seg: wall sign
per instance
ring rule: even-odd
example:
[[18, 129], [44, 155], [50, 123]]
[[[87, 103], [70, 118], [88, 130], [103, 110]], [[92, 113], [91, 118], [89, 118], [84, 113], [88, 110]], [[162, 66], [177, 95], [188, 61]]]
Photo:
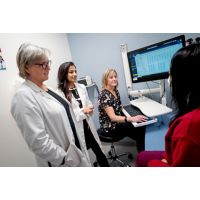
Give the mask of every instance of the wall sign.
[[6, 67], [5, 62], [3, 58], [1, 48], [0, 49], [0, 70], [6, 70]]

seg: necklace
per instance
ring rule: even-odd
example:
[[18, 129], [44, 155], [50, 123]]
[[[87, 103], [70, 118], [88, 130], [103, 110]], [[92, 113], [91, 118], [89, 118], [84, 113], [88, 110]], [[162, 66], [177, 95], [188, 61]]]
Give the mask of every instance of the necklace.
[[108, 90], [116, 99], [117, 97], [115, 90], [111, 90], [106, 88], [106, 90]]

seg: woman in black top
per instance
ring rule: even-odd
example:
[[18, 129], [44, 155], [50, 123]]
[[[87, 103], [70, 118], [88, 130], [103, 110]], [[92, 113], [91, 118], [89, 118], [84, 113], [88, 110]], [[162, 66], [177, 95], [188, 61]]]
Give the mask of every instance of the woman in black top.
[[122, 112], [122, 107], [120, 97], [120, 95], [117, 89], [118, 83], [117, 76], [117, 72], [113, 69], [107, 69], [102, 78], [102, 86], [103, 90], [101, 92], [99, 96], [99, 117], [100, 127], [102, 131], [102, 132], [105, 136], [109, 136], [114, 138], [117, 137], [122, 137], [122, 138], [127, 136], [137, 141], [137, 148], [138, 152], [139, 152], [145, 149], [145, 127], [141, 127], [135, 128], [132, 124], [131, 122], [141, 122], [146, 121], [146, 117], [142, 115], [140, 115], [129, 117], [125, 117]]
[[100, 166], [104, 167], [109, 166], [108, 162], [105, 156], [100, 147], [101, 146], [96, 129], [92, 120], [91, 116], [93, 113], [93, 106], [90, 100], [89, 99], [87, 91], [85, 86], [81, 84], [76, 83], [77, 75], [76, 67], [73, 62], [66, 62], [60, 65], [58, 72], [58, 87], [60, 92], [62, 96], [68, 100], [71, 104], [73, 110], [76, 117], [76, 119], [79, 125], [79, 131], [84, 131], [84, 134], [85, 138], [82, 138], [86, 141], [86, 145], [87, 149], [91, 148], [96, 156], [98, 162]]

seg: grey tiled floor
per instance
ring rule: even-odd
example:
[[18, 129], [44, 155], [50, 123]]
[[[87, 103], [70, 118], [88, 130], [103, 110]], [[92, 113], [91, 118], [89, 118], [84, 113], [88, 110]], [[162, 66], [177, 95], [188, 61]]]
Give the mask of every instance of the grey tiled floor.
[[[129, 159], [127, 155], [120, 157], [120, 161], [121, 159], [125, 164], [127, 166], [134, 166], [134, 161], [137, 155], [136, 142], [131, 139], [127, 137], [120, 141], [115, 143], [114, 144], [116, 152], [118, 155], [127, 152], [132, 154], [133, 158]], [[110, 145], [111, 144], [102, 142], [102, 147], [104, 152], [107, 157], [109, 156], [108, 153], [110, 149]], [[95, 156], [91, 150], [89, 150], [89, 152], [92, 162], [96, 161], [95, 160]], [[120, 163], [119, 163], [115, 161], [110, 165], [113, 167], [121, 167]], [[110, 163], [110, 160], [109, 161]]]
[[[145, 150], [164, 150], [164, 138], [168, 128], [168, 125], [161, 123], [163, 124], [161, 124], [158, 123], [153, 125], [147, 126], [146, 130], [145, 143]], [[126, 163], [125, 164], [133, 167], [135, 166], [134, 163], [137, 156], [137, 152], [136, 145], [135, 141], [127, 137], [122, 140], [118, 142], [114, 143], [117, 154], [119, 154], [129, 152], [133, 155], [133, 158], [131, 159], [127, 158], [129, 157], [127, 156], [120, 157], [120, 161], [121, 160]], [[110, 149], [110, 145], [111, 144], [102, 142], [102, 147], [104, 152], [106, 156], [108, 156], [108, 152]], [[95, 156], [91, 150], [89, 150], [89, 152], [91, 159], [92, 162], [95, 162]], [[111, 166], [121, 167], [119, 163], [114, 163]]]

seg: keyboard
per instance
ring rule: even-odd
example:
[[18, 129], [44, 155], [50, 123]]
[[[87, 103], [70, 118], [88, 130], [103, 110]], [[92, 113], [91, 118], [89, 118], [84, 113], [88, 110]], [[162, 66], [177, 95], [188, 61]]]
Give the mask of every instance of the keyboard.
[[153, 123], [157, 122], [157, 118], [152, 118], [147, 116], [143, 114], [141, 110], [135, 106], [134, 106], [130, 104], [123, 106], [123, 109], [122, 110], [125, 115], [126, 116], [130, 116], [143, 115], [147, 117], [148, 118], [147, 121], [143, 122], [132, 122], [132, 123], [134, 126], [135, 127], [145, 126]]
[[131, 105], [132, 104], [129, 104], [122, 107], [128, 112], [130, 116], [143, 115], [144, 115], [140, 109], [136, 107]]

